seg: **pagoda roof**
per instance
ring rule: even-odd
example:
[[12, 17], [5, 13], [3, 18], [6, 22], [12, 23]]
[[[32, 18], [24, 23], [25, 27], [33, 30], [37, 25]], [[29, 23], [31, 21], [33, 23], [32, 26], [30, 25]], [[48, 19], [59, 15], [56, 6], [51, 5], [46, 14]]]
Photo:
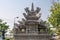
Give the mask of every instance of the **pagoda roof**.
[[26, 23], [24, 24], [39, 24], [38, 20], [28, 20], [24, 22]]
[[25, 28], [25, 25], [21, 24], [17, 27], [20, 28]]
[[38, 6], [35, 11], [34, 9], [34, 6], [32, 2], [31, 10], [30, 11], [28, 7], [26, 8], [25, 9], [26, 13], [23, 13], [24, 17], [28, 20], [37, 20], [41, 17], [40, 13], [39, 16], [35, 16], [39, 13], [40, 9]]

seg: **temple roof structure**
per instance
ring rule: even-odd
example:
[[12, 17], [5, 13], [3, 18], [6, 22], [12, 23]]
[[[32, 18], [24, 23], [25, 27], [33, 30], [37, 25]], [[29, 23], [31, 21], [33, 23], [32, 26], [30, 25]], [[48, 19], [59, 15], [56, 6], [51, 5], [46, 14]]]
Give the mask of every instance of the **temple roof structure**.
[[38, 7], [37, 7], [35, 11], [34, 8], [34, 4], [32, 2], [31, 10], [29, 10], [28, 6], [26, 9], [25, 7], [25, 12], [27, 13], [23, 13], [23, 14], [25, 18], [25, 20], [23, 17], [22, 21], [18, 21], [19, 23], [20, 24], [15, 24], [16, 27], [14, 31], [15, 31], [14, 34], [14, 40], [51, 40], [52, 37], [51, 36], [48, 31], [49, 31], [49, 29], [47, 25], [45, 24], [47, 23], [42, 20], [39, 20], [41, 16], [40, 10], [42, 9]]
[[[23, 13], [24, 16], [27, 20], [38, 20], [41, 17], [41, 14], [38, 14], [41, 9], [38, 7], [36, 8], [36, 10], [34, 10], [34, 6], [32, 2], [31, 10], [30, 11], [28, 7], [27, 8], [25, 8], [26, 13]], [[38, 17], [37, 14], [38, 14]], [[26, 13], [28, 13], [26, 14]]]

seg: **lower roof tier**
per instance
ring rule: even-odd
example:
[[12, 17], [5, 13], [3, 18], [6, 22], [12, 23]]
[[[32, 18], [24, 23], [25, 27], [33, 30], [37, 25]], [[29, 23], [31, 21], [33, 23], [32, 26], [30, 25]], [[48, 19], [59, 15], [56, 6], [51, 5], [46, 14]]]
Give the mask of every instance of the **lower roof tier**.
[[38, 20], [27, 20], [26, 19], [25, 24], [39, 24]]

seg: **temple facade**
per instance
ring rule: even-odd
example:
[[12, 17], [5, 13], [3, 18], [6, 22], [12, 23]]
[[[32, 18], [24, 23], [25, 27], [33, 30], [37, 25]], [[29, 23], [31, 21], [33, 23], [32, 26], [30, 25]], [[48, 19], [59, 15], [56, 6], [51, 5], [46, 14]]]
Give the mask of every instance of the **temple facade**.
[[23, 13], [23, 14], [25, 18], [22, 19], [22, 21], [17, 21], [20, 23], [18, 24], [15, 23], [14, 32], [14, 40], [51, 40], [51, 35], [49, 33], [49, 28], [46, 24], [41, 21], [43, 20], [40, 20], [41, 14], [40, 12], [41, 8], [37, 7], [35, 11], [34, 8], [34, 6], [32, 2], [31, 10], [30, 11], [28, 7], [26, 8], [25, 9], [26, 13]]

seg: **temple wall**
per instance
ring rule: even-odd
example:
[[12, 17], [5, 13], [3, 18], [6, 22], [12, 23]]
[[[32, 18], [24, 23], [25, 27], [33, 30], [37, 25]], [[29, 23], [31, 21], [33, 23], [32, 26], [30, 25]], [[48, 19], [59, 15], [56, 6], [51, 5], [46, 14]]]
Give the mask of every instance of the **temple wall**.
[[38, 35], [34, 36], [36, 35], [32, 36], [27, 36], [29, 35], [25, 36], [16, 36], [14, 40], [50, 40], [50, 36], [36, 36]]

